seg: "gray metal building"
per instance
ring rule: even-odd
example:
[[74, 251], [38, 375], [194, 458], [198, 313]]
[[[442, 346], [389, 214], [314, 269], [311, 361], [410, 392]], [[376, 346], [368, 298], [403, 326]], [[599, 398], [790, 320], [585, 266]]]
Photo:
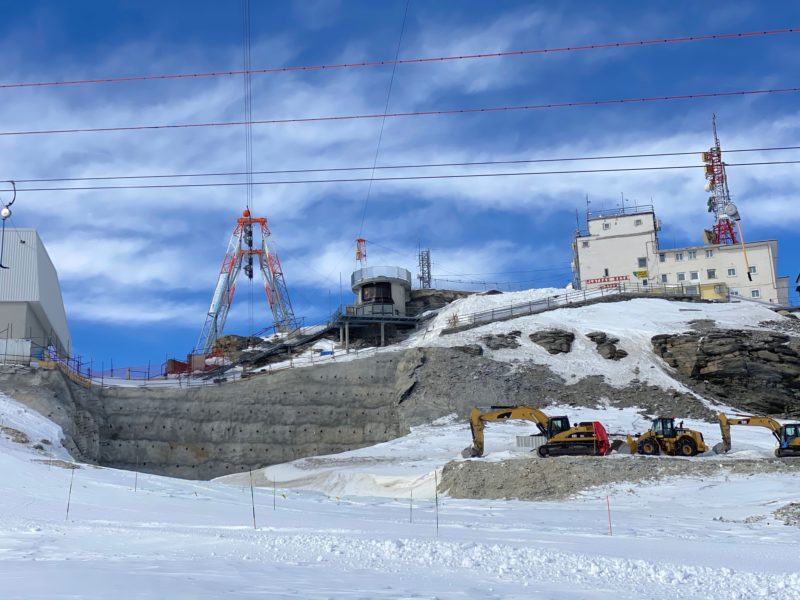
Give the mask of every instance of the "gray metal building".
[[[33, 229], [20, 228], [16, 229], [6, 229], [3, 252], [3, 263], [9, 269], [0, 269], [0, 350], [12, 354], [11, 348], [29, 347], [31, 353], [42, 347], [52, 346], [61, 355], [69, 355], [71, 348], [71, 340], [60, 287], [56, 270], [37, 231]], [[31, 344], [19, 344], [28, 340]]]

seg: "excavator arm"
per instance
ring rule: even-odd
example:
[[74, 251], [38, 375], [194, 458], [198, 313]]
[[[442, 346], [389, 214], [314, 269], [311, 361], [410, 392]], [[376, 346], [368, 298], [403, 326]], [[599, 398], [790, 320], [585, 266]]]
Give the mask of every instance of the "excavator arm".
[[769, 429], [780, 445], [782, 441], [780, 433], [782, 426], [776, 421], [770, 417], [748, 416], [738, 415], [734, 418], [729, 417], [723, 413], [719, 413], [719, 418], [722, 441], [722, 448], [723, 452], [728, 452], [731, 448], [731, 437], [730, 428], [734, 425], [763, 427]]
[[550, 418], [543, 412], [535, 408], [524, 406], [512, 406], [483, 412], [477, 408], [473, 408], [470, 415], [470, 422], [473, 444], [462, 452], [463, 457], [483, 457], [484, 447], [484, 428], [486, 422], [513, 420], [527, 420], [536, 424], [542, 434], [547, 435]]

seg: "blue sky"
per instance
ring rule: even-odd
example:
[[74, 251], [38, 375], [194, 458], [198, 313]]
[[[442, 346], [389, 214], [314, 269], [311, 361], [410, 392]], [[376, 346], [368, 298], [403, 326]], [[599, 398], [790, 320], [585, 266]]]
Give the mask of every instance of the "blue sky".
[[[184, 356], [196, 342], [233, 224], [246, 200], [241, 187], [19, 194], [13, 224], [39, 229], [60, 274], [75, 349], [87, 359], [124, 364], [161, 363], [165, 356]], [[593, 207], [618, 205], [620, 196], [654, 205], [663, 223], [662, 246], [699, 243], [701, 229], [710, 226], [701, 170], [374, 183], [362, 233], [369, 241], [369, 264], [398, 264], [415, 272], [418, 245], [432, 249], [434, 278], [499, 282], [504, 289], [569, 283], [570, 238], [588, 193]], [[561, 102], [799, 86], [800, 34], [397, 67], [389, 112]], [[386, 120], [378, 163], [382, 165], [702, 150], [711, 145], [710, 118], [716, 111], [723, 149], [798, 145], [800, 105], [797, 93], [767, 96]], [[241, 69], [241, 19], [239, 2], [72, 1], [22, 2], [1, 1], [3, 83]], [[696, 2], [411, 2], [399, 56], [411, 58], [786, 28], [800, 25], [798, 3], [727, 2], [723, 9]], [[0, 179], [242, 170], [245, 159], [244, 133], [240, 127], [0, 138]], [[236, 120], [244, 114], [240, 77], [0, 90], [0, 131]], [[316, 322], [338, 303], [340, 272], [345, 283], [355, 266], [353, 239], [359, 235], [367, 183], [256, 186], [253, 212], [268, 217], [297, 314]], [[253, 68], [394, 58], [406, 0], [264, 2], [252, 1]], [[253, 117], [263, 119], [382, 112], [392, 67], [253, 76]], [[258, 170], [372, 165], [381, 120], [254, 126], [254, 168]], [[795, 278], [800, 268], [800, 238], [797, 234], [798, 165], [730, 168], [730, 190], [741, 211], [748, 239], [779, 239], [780, 274]], [[241, 285], [226, 331], [247, 333], [249, 289]], [[694, 163], [695, 156], [675, 159], [620, 160], [606, 166]], [[254, 310], [256, 327], [272, 322], [257, 281]], [[796, 152], [731, 155], [748, 160], [798, 159]]]

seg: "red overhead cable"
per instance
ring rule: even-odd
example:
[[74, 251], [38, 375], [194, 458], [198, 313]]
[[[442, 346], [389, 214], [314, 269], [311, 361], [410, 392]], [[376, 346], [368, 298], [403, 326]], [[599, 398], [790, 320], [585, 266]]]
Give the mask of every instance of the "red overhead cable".
[[544, 109], [608, 105], [722, 97], [799, 92], [800, 87], [723, 92], [714, 92], [665, 96], [586, 101], [498, 107], [468, 108], [388, 113], [310, 117], [240, 121], [128, 126], [113, 127], [60, 129], [44, 130], [12, 131], [0, 132], [0, 136], [109, 132], [233, 126], [320, 122], [366, 119], [423, 116], [437, 116], [457, 114], [489, 113]]
[[534, 49], [475, 54], [390, 60], [378, 60], [349, 63], [280, 67], [243, 70], [116, 77], [76, 80], [33, 82], [24, 82], [0, 84], [0, 89], [110, 83], [218, 77], [225, 76], [239, 76], [247, 74], [270, 74], [303, 71], [318, 71], [393, 65], [439, 62], [545, 54], [651, 45], [764, 36], [793, 33], [800, 33], [800, 28], [785, 28], [774, 30], [720, 34], [606, 43], [539, 49]]

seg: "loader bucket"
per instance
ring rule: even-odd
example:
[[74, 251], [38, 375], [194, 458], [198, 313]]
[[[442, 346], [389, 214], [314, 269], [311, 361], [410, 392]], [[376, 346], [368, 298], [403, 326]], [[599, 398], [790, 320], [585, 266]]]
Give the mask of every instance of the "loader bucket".
[[623, 454], [630, 454], [630, 450], [624, 440], [616, 439], [611, 441], [611, 452], [615, 452]]

